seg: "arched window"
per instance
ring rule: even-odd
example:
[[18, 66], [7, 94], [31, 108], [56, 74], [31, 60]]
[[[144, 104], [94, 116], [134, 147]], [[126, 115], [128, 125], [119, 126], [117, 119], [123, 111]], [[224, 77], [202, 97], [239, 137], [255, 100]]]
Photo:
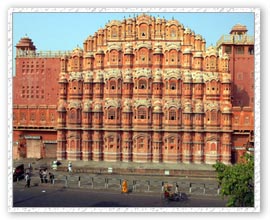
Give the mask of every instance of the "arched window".
[[114, 120], [116, 117], [115, 109], [111, 108], [108, 110], [108, 119], [110, 120]]
[[114, 80], [110, 80], [110, 90], [115, 90], [116, 88], [116, 81]]
[[217, 112], [213, 110], [212, 112], [211, 110], [211, 121], [213, 121], [213, 122], [217, 120]]
[[70, 119], [73, 120], [75, 119], [76, 110], [74, 109], [73, 108], [70, 112]]
[[111, 30], [111, 36], [112, 38], [116, 38], [118, 33], [117, 28], [116, 26], [113, 26]]
[[212, 144], [211, 142], [210, 149], [212, 151], [216, 151], [216, 143], [214, 141]]
[[170, 63], [174, 64], [175, 63], [178, 61], [177, 51], [175, 50], [171, 50], [169, 53], [169, 59]]
[[118, 58], [118, 54], [116, 50], [113, 50], [112, 52], [111, 50], [110, 59], [111, 64], [117, 64]]
[[174, 109], [170, 109], [169, 112], [169, 120], [176, 120], [176, 110]]
[[128, 25], [127, 30], [127, 35], [130, 35], [132, 33], [132, 29], [131, 25]]
[[145, 79], [140, 79], [139, 82], [139, 89], [146, 89], [147, 87], [147, 83]]
[[147, 38], [148, 36], [147, 32], [148, 30], [148, 26], [145, 24], [141, 24], [140, 27], [140, 38]]
[[142, 137], [143, 138], [139, 138], [138, 143], [138, 148], [141, 149], [144, 147], [144, 138]]
[[176, 81], [170, 81], [170, 90], [176, 90]]
[[177, 27], [174, 25], [172, 25], [170, 29], [170, 36], [173, 40], [174, 39], [177, 37]]
[[215, 56], [211, 56], [210, 61], [210, 68], [211, 70], [215, 70], [216, 68], [216, 57]]
[[138, 119], [146, 119], [146, 109], [144, 107], [140, 107], [138, 111]]

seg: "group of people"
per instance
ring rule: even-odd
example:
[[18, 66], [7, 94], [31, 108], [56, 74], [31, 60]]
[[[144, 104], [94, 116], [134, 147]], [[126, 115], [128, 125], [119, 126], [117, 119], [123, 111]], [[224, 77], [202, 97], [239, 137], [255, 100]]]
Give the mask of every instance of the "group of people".
[[[54, 174], [50, 172], [48, 174], [48, 172], [47, 168], [43, 168], [39, 170], [39, 175], [41, 184], [42, 183], [46, 183], [50, 182], [52, 185], [54, 182]], [[30, 173], [28, 172], [26, 172], [25, 176], [25, 180], [26, 182], [25, 187], [30, 187], [31, 180]], [[69, 160], [68, 167], [68, 172], [71, 173], [72, 173], [72, 164]], [[32, 165], [29, 165], [29, 169], [30, 167]], [[49, 177], [49, 181], [48, 180], [48, 175]]]
[[39, 174], [41, 183], [48, 183], [48, 176], [49, 174], [49, 179], [51, 184], [53, 184], [54, 178], [54, 174], [50, 172], [48, 173], [47, 169], [46, 168], [44, 169], [40, 169], [40, 170]]

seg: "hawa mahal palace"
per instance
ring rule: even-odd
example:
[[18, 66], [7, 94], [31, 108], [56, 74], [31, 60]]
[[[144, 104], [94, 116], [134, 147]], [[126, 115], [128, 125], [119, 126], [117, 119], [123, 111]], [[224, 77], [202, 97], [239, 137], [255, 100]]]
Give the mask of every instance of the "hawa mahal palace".
[[83, 42], [83, 48], [78, 47], [71, 51], [38, 51], [30, 38], [25, 35], [16, 45], [16, 73], [13, 79], [13, 158], [54, 158], [60, 160], [108, 161], [121, 162], [183, 163], [212, 164], [218, 161], [228, 164], [235, 163], [244, 152], [254, 150], [253, 142], [254, 120], [254, 36], [248, 36], [245, 25], [236, 24], [228, 35], [222, 35], [216, 46], [206, 47], [205, 39], [177, 21], [142, 14], [132, 18], [125, 18], [121, 21], [112, 20]]

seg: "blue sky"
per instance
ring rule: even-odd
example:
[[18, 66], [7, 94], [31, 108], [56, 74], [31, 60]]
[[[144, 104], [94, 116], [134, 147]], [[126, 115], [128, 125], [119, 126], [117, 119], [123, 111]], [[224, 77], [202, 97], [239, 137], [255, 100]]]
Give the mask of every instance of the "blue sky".
[[[94, 13], [72, 13], [60, 12], [56, 13], [48, 12], [13, 12], [13, 45], [15, 46], [21, 38], [27, 34], [33, 41], [38, 50], [71, 50], [78, 45], [82, 47], [84, 40], [95, 32], [100, 28], [104, 28], [106, 23], [110, 20], [122, 20], [124, 17], [135, 16], [139, 14], [134, 12], [128, 13], [117, 12], [111, 13], [106, 12]], [[158, 13], [148, 13], [148, 14], [161, 17], [169, 20], [173, 18], [179, 21], [186, 27], [188, 27], [193, 30], [196, 34], [200, 34], [206, 39], [207, 46], [214, 45], [223, 34], [228, 34], [233, 26], [238, 23], [248, 26], [247, 27], [249, 35], [254, 35], [254, 12], [197, 12], [193, 13], [189, 12], [180, 12], [164, 13], [160, 12]]]

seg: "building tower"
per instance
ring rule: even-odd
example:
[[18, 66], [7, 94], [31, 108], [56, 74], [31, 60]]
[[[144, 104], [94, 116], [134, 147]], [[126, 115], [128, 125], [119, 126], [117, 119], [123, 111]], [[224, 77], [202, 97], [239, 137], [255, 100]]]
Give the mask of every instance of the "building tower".
[[228, 67], [232, 77], [232, 82], [230, 88], [225, 84], [222, 85], [226, 87], [226, 91], [231, 91], [232, 111], [232, 127], [233, 131], [232, 142], [232, 163], [237, 162], [243, 154], [244, 152], [249, 151], [254, 152], [254, 36], [248, 35], [246, 26], [237, 23], [231, 30], [229, 35], [222, 35], [217, 44], [220, 56], [229, 56], [229, 65]]

